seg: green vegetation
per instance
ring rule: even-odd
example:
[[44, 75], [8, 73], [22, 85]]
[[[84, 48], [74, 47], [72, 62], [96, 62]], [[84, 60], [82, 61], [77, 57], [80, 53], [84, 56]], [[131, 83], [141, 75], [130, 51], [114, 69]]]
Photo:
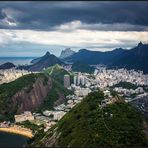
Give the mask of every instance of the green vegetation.
[[[9, 117], [11, 118], [15, 111], [14, 109], [12, 112], [12, 102], [11, 97], [19, 91], [23, 89], [24, 88], [28, 88], [32, 87], [32, 86], [36, 79], [39, 75], [40, 74], [31, 74], [23, 76], [12, 82], [8, 83], [7, 83], [0, 85], [0, 114], [5, 114], [9, 119]], [[25, 90], [28, 91], [28, 89]]]
[[44, 102], [38, 110], [42, 111], [48, 109], [53, 109], [53, 108], [55, 101], [56, 101], [62, 96], [64, 97], [62, 101], [64, 104], [64, 100], [66, 103], [66, 99], [65, 99], [67, 95], [71, 94], [72, 92], [64, 87], [59, 83], [55, 80], [53, 78], [52, 80], [52, 88], [49, 93], [45, 100], [44, 101]]
[[[45, 133], [43, 129], [42, 129], [38, 131], [33, 138], [28, 141], [27, 140], [27, 145], [25, 146], [33, 148], [31, 147], [43, 147], [42, 144], [43, 146], [42, 142], [43, 143], [45, 139], [50, 138], [48, 137], [52, 136], [52, 133], [48, 133], [48, 136], [46, 132]], [[51, 131], [55, 129], [56, 125], [52, 126], [54, 127], [51, 127], [50, 131], [51, 129]]]
[[52, 141], [56, 140], [55, 141], [52, 146], [68, 147], [88, 147], [111, 146], [145, 146], [148, 144], [143, 131], [143, 117], [139, 111], [135, 108], [128, 104], [121, 102], [117, 102], [102, 109], [97, 105], [104, 97], [102, 92], [93, 92], [88, 95], [80, 104], [78, 104], [58, 122], [57, 126], [47, 132], [45, 136], [44, 136], [36, 142], [33, 142], [32, 146], [48, 146], [49, 142], [55, 133], [55, 130], [58, 134], [57, 139], [52, 139]]
[[[87, 97], [86, 97], [84, 101], [73, 109], [71, 113], [66, 115], [59, 123], [59, 127], [58, 128], [61, 133], [61, 135], [59, 138], [59, 145], [62, 146], [80, 146], [84, 147], [86, 146], [90, 147], [107, 146], [118, 146], [145, 145], [146, 143], [144, 136], [142, 132], [142, 117], [140, 113], [134, 108], [124, 103], [117, 103], [109, 106], [101, 110], [99, 109], [98, 105], [99, 99], [100, 101], [103, 97], [104, 96], [100, 93], [93, 93], [95, 94], [91, 94]], [[114, 115], [111, 118], [110, 114]], [[70, 126], [65, 126], [68, 125]]]
[[[37, 142], [44, 136], [45, 136], [46, 133], [45, 133], [43, 128], [39, 129], [38, 130], [34, 136], [33, 138], [32, 138], [27, 141], [27, 148], [28, 146], [28, 145], [35, 141]], [[32, 147], [32, 146], [31, 145], [31, 147]]]
[[118, 96], [118, 93], [112, 89], [109, 90], [111, 94], [111, 96], [116, 97], [114, 96]]
[[5, 115], [0, 115], [0, 122], [1, 122], [9, 120], [8, 117], [4, 116]]
[[136, 85], [129, 82], [119, 82], [119, 83], [113, 86], [114, 87], [121, 87], [127, 89], [134, 89], [134, 90], [138, 88], [138, 86], [136, 86]]
[[28, 128], [32, 130], [33, 132], [34, 133], [38, 131], [38, 130], [43, 128], [45, 126], [41, 125], [39, 126], [35, 124], [30, 122], [31, 121], [26, 120], [28, 121], [24, 121], [20, 123], [17, 123], [17, 125], [20, 125], [26, 127], [24, 128]]
[[[57, 65], [53, 67], [52, 73], [50, 76], [50, 68], [46, 71], [44, 73], [30, 74], [23, 76], [19, 78], [12, 82], [0, 85], [0, 121], [7, 120], [14, 120], [14, 114], [16, 114], [21, 104], [20, 100], [14, 103], [12, 99], [13, 96], [18, 92], [22, 90], [23, 90], [27, 93], [28, 93], [33, 89], [33, 85], [38, 78], [41, 78], [43, 81], [43, 85], [47, 85], [47, 83], [50, 77], [51, 77], [51, 86], [52, 84], [51, 91], [50, 89], [48, 95], [45, 99], [43, 103], [40, 108], [37, 108], [36, 111], [40, 111], [44, 109], [52, 109], [55, 102], [56, 101], [65, 101], [65, 96], [71, 93], [72, 92], [68, 90], [62, 86], [62, 85], [64, 74], [65, 74], [69, 73], [62, 68]], [[61, 100], [58, 99], [60, 98]]]
[[94, 72], [94, 68], [88, 65], [89, 64], [84, 64], [80, 62], [75, 62], [72, 66], [72, 70], [78, 72], [89, 73], [93, 73]]
[[64, 69], [62, 69], [64, 68], [59, 65], [57, 64], [53, 66], [48, 68], [49, 69], [44, 70], [43, 72], [47, 75], [51, 77], [57, 81], [58, 82], [62, 84], [63, 85], [64, 84], [63, 79], [64, 79], [64, 75], [68, 74], [69, 76], [70, 74], [71, 80], [72, 83], [73, 79], [73, 74], [69, 72], [68, 72]]
[[32, 142], [36, 139], [40, 138], [40, 137], [45, 135], [44, 129], [44, 125], [39, 125], [39, 126], [29, 121], [23, 121], [25, 122], [17, 123], [17, 125], [20, 125], [26, 128], [28, 128], [32, 130], [34, 134], [34, 137], [30, 139], [29, 138], [27, 142], [28, 144]]

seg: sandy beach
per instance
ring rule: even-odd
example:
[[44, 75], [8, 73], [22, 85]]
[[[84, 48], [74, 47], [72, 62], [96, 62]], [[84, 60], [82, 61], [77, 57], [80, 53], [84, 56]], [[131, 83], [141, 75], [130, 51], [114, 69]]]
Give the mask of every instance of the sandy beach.
[[23, 128], [19, 126], [12, 126], [14, 127], [0, 128], [0, 131], [12, 133], [22, 135], [26, 137], [31, 138], [33, 137], [33, 134], [31, 130], [26, 128]]

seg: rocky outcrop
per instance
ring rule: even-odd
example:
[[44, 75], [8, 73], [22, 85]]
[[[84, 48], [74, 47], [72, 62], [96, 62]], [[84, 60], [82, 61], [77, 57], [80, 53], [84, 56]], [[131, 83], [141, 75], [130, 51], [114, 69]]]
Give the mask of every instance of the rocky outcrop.
[[66, 50], [62, 50], [61, 54], [59, 58], [62, 59], [69, 57], [75, 53], [74, 51], [69, 48], [64, 49]]
[[27, 110], [31, 111], [37, 109], [41, 105], [51, 89], [52, 89], [52, 83], [51, 79], [48, 79], [48, 80], [45, 85], [44, 82], [43, 78], [38, 78], [34, 84], [32, 85], [34, 86], [30, 86], [18, 92], [12, 97], [13, 107], [14, 109], [17, 108], [17, 113], [20, 113]]

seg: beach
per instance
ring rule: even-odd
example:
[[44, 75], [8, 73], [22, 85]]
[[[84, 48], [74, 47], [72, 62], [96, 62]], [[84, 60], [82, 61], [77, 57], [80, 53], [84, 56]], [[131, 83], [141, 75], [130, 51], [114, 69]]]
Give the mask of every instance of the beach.
[[0, 128], [0, 131], [5, 132], [16, 134], [24, 136], [28, 138], [32, 138], [33, 136], [33, 134], [31, 130], [26, 128], [23, 128], [19, 126], [14, 125], [16, 126], [8, 127], [4, 128], [6, 127], [2, 128]]

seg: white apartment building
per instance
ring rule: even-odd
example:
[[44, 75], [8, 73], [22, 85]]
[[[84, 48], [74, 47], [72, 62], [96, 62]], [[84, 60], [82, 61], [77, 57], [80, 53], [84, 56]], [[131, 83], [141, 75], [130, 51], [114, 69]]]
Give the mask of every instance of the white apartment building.
[[15, 117], [15, 122], [18, 123], [16, 122], [21, 122], [29, 120], [30, 121], [34, 120], [34, 117], [31, 112], [27, 111], [26, 111], [22, 114], [13, 116]]

